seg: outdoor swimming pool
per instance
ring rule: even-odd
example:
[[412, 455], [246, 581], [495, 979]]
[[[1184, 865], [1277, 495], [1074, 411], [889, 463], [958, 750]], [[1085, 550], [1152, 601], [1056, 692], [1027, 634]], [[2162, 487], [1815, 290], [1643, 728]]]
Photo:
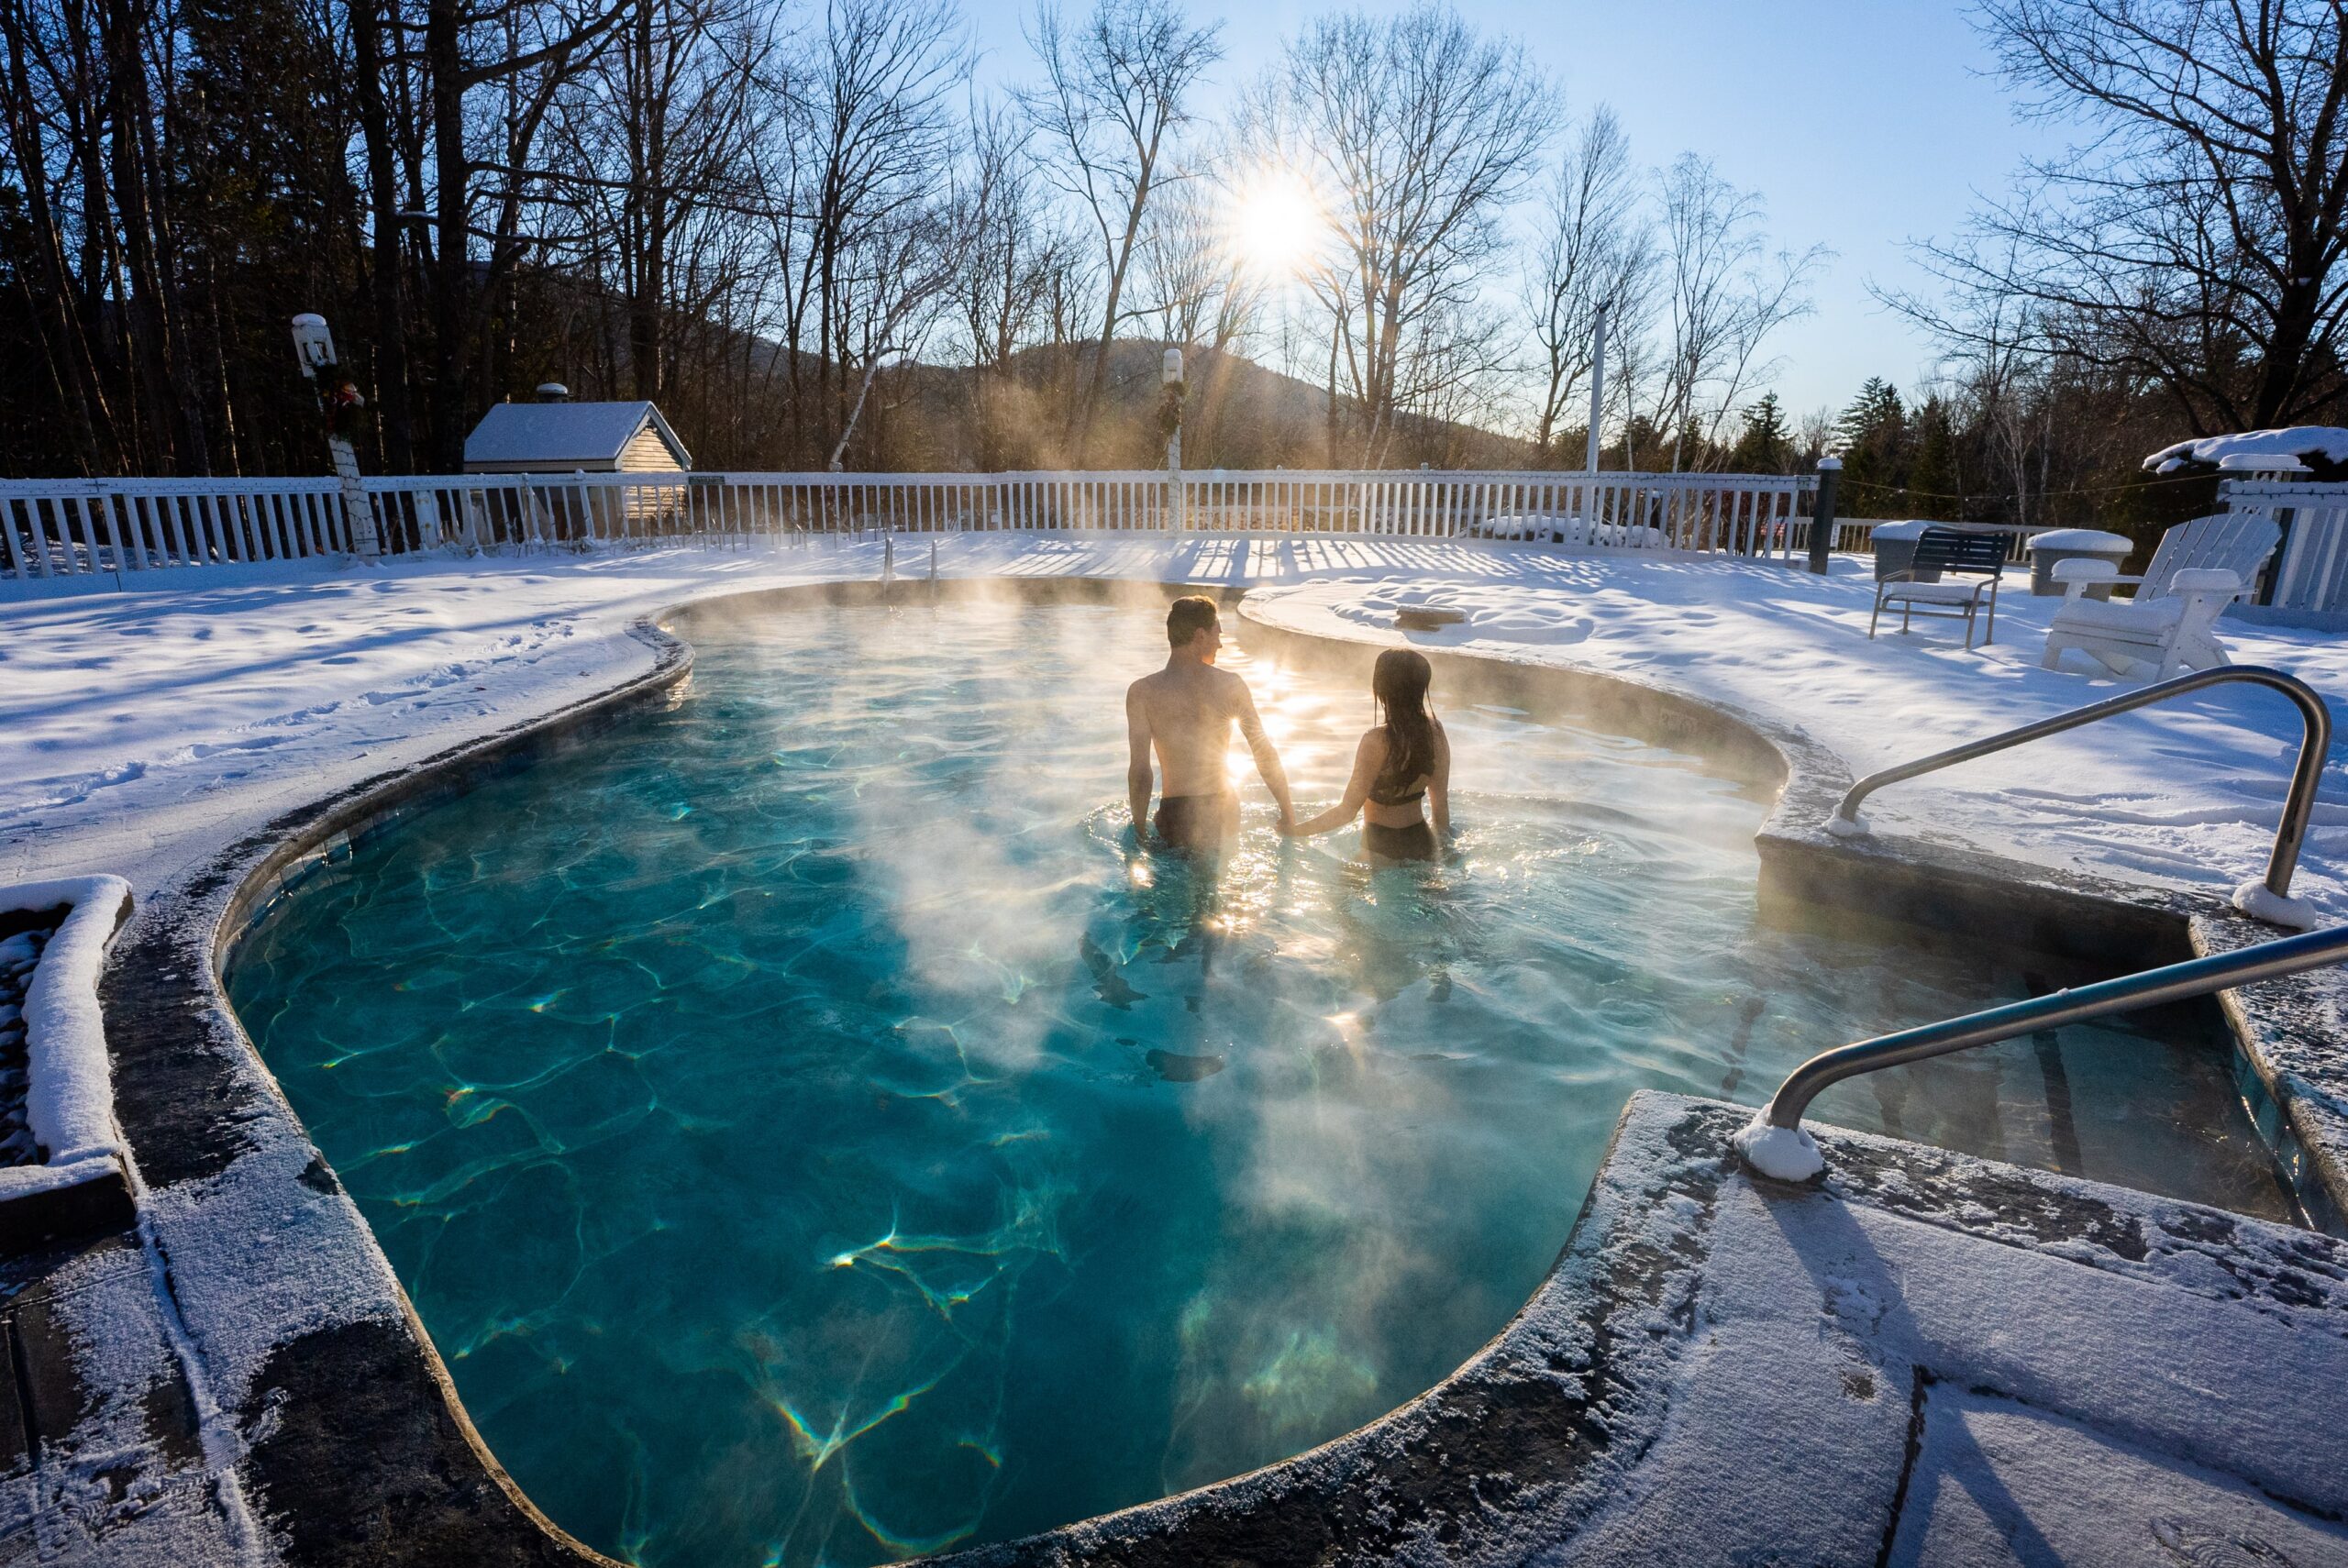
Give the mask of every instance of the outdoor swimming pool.
[[[257, 926], [228, 969], [231, 999], [305, 1122], [373, 1226], [490, 1446], [540, 1507], [596, 1548], [658, 1565], [858, 1562], [1024, 1532], [1228, 1475], [1337, 1435], [1429, 1386], [1507, 1321], [1556, 1255], [1626, 1096], [1645, 1085], [1757, 1102], [1793, 1062], [1831, 1043], [2027, 993], [2032, 977], [1985, 959], [1793, 936], [1755, 924], [1754, 834], [1767, 801], [1694, 759], [1534, 713], [1435, 701], [1455, 737], [1461, 860], [1434, 873], [1367, 872], [1347, 861], [1353, 835], [1288, 846], [1253, 790], [1246, 845], [1213, 887], [1186, 863], [1132, 854], [1124, 838], [1122, 688], [1163, 659], [1162, 607], [956, 602], [893, 608], [792, 604], [680, 621], [699, 652], [689, 692], [569, 752], [400, 822], [303, 883]], [[1878, 1074], [1822, 1098], [1820, 1117], [2282, 1218], [2286, 1200], [2236, 1097], [2224, 1042], [2172, 1018], [2156, 1040], [2121, 1021]], [[1333, 797], [1370, 708], [1367, 694], [1234, 652], [1308, 801]]]

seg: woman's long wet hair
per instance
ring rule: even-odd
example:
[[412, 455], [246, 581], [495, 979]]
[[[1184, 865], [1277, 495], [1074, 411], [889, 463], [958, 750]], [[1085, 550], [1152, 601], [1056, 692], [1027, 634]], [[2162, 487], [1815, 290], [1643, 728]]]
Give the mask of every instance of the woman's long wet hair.
[[1431, 666], [1423, 655], [1410, 648], [1390, 648], [1379, 653], [1373, 671], [1373, 694], [1382, 709], [1388, 755], [1379, 782], [1397, 790], [1433, 770], [1435, 756], [1434, 723], [1425, 701], [1431, 680]]

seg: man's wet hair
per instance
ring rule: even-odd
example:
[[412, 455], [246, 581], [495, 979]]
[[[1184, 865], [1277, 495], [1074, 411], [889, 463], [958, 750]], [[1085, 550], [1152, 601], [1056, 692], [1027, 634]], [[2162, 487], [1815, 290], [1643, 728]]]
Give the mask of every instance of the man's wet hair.
[[1188, 645], [1198, 632], [1219, 625], [1219, 613], [1214, 601], [1202, 596], [1184, 596], [1174, 601], [1169, 609], [1167, 620], [1167, 633], [1170, 647], [1179, 649]]

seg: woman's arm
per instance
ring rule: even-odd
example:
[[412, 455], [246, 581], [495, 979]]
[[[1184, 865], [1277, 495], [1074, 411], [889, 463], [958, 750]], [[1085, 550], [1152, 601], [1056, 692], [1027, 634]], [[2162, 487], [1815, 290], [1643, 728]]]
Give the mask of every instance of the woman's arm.
[[1359, 813], [1385, 757], [1385, 740], [1381, 730], [1367, 731], [1357, 747], [1353, 772], [1340, 803], [1314, 817], [1281, 830], [1290, 836], [1311, 836], [1345, 826]]
[[1434, 829], [1439, 845], [1447, 845], [1450, 834], [1450, 817], [1448, 804], [1448, 783], [1451, 757], [1447, 736], [1440, 722], [1434, 722], [1434, 763], [1428, 786], [1428, 805]]

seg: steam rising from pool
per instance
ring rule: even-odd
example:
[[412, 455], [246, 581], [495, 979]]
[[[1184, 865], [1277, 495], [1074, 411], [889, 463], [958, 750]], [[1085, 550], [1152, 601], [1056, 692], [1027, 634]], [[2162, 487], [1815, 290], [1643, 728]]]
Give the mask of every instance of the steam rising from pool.
[[[1668, 753], [1435, 689], [1458, 758], [1460, 856], [1434, 872], [1363, 870], [1350, 837], [1283, 845], [1243, 752], [1247, 833], [1221, 874], [1135, 848], [1124, 809], [1123, 686], [1163, 659], [1162, 597], [1103, 607], [958, 602], [695, 615], [696, 670], [683, 701], [370, 840], [282, 905], [230, 972], [234, 1001], [304, 1119], [377, 1231], [491, 1445], [540, 1507], [593, 1545], [653, 1564], [863, 1562], [1031, 1530], [1234, 1474], [1336, 1435], [1423, 1390], [1494, 1332], [1530, 1292], [1563, 1242], [1623, 1099], [1642, 1084], [1758, 1101], [1786, 1067], [1821, 1045], [2021, 993], [2024, 976], [1764, 932], [1752, 920], [1756, 793]], [[2210, 1042], [2079, 1029], [1830, 1093], [1821, 1116], [2275, 1212], [2273, 1182]], [[1370, 711], [1366, 691], [1234, 654], [1307, 802], [1334, 796]]]

